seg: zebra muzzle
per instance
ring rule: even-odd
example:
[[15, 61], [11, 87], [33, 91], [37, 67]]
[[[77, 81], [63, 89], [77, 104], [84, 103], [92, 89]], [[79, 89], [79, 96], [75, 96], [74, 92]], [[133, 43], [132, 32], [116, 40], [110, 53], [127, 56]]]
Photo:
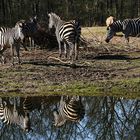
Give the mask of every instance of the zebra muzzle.
[[109, 39], [105, 39], [105, 40], [108, 44], [109, 40]]

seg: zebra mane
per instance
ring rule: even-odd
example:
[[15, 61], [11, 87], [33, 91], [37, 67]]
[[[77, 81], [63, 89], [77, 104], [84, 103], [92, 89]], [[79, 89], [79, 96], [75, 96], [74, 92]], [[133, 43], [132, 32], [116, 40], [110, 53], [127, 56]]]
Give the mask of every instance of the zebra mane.
[[117, 20], [112, 23], [113, 24], [118, 23], [122, 23], [122, 20]]
[[17, 24], [21, 23], [25, 23], [25, 20], [22, 19], [17, 22], [15, 23]]
[[48, 14], [50, 18], [50, 16], [51, 16], [56, 19], [61, 20], [61, 18], [56, 14], [52, 12]]

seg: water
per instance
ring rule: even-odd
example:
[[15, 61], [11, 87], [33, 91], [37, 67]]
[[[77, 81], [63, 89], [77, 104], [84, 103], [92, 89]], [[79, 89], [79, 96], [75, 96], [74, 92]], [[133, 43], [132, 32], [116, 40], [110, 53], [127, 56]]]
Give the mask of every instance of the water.
[[7, 97], [3, 98], [0, 98], [1, 103], [5, 106], [9, 106], [16, 107], [18, 115], [25, 117], [27, 114], [24, 112], [28, 112], [29, 116], [28, 118], [31, 125], [31, 128], [29, 132], [24, 131], [19, 123], [15, 125], [15, 124], [6, 125], [0, 120], [0, 140], [140, 140], [140, 99], [130, 99], [111, 97], [83, 97], [81, 98], [85, 111], [84, 118], [80, 122], [76, 122], [66, 121], [66, 123], [60, 127], [54, 126], [54, 117], [53, 113], [54, 109], [58, 108], [60, 101], [63, 98], [59, 96], [46, 96], [44, 97], [30, 97], [26, 98], [22, 97], [11, 98]]

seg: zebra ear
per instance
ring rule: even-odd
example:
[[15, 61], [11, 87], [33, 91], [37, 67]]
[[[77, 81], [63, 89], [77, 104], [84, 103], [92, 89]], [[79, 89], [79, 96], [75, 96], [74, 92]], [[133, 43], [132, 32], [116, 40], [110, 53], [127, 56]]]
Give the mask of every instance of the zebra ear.
[[33, 18], [33, 22], [37, 22], [37, 16], [36, 14]]
[[26, 27], [26, 23], [21, 23], [19, 25], [22, 29], [25, 25]]
[[19, 25], [18, 23], [19, 27], [23, 28], [21, 27], [23, 27], [23, 23], [19, 23]]
[[48, 13], [48, 17], [50, 18], [51, 14], [52, 13]]
[[109, 30], [109, 26], [108, 25], [107, 30]]
[[37, 19], [37, 15], [35, 15], [33, 19], [37, 20], [35, 19]]

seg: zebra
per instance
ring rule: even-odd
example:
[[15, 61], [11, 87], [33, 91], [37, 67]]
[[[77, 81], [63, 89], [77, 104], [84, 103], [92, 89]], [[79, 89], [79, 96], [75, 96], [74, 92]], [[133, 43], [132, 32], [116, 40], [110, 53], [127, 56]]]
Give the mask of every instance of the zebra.
[[58, 109], [53, 110], [54, 120], [54, 125], [58, 127], [63, 125], [65, 124], [67, 120], [75, 122], [79, 122], [80, 121], [84, 118], [85, 112], [84, 106], [83, 105], [81, 101], [81, 97], [80, 96], [76, 96], [68, 97], [68, 96], [64, 98], [64, 96], [61, 96], [59, 107]]
[[11, 48], [12, 52], [13, 62], [12, 62], [14, 66], [14, 46], [16, 49], [16, 51], [18, 59], [18, 63], [20, 64], [21, 60], [20, 62], [19, 47], [19, 42], [21, 42], [23, 40], [24, 36], [22, 32], [22, 24], [18, 24], [18, 23], [14, 26], [16, 27], [10, 28], [4, 27], [0, 27], [0, 53], [2, 60], [3, 65], [5, 63], [5, 59], [3, 55], [3, 53], [6, 49]]
[[0, 106], [0, 121], [1, 119], [3, 123], [7, 125], [15, 124], [21, 126], [21, 127], [24, 131], [29, 132], [31, 130], [32, 130], [30, 125], [30, 121], [29, 112], [21, 108], [22, 107], [17, 107], [15, 103], [13, 104], [15, 105], [10, 104], [10, 102], [5, 101], [1, 103]]
[[80, 39], [81, 29], [81, 27], [79, 21], [75, 20], [67, 21], [67, 22], [63, 20], [61, 20], [61, 18], [57, 15], [54, 13], [50, 13], [48, 14], [49, 18], [49, 29], [51, 29], [54, 25], [56, 37], [58, 42], [59, 48], [59, 56], [61, 59], [62, 53], [62, 44], [64, 44], [64, 53], [66, 58], [67, 56], [67, 47], [70, 47], [70, 59], [72, 59], [73, 52], [75, 53], [74, 58], [75, 60], [78, 59], [78, 43]]
[[26, 50], [28, 50], [26, 47], [27, 42], [29, 42], [29, 46], [32, 47], [33, 46], [34, 47], [35, 46], [34, 39], [34, 35], [37, 31], [39, 27], [39, 25], [37, 21], [37, 16], [33, 16], [35, 17], [28, 19], [30, 20], [22, 20], [18, 21], [18, 23], [22, 23], [23, 24], [22, 31], [24, 35], [23, 46], [25, 49]]
[[112, 23], [113, 25], [113, 22], [117, 21], [116, 20], [113, 16], [109, 16], [106, 20], [107, 31], [108, 29], [109, 31], [109, 27]]
[[131, 36], [136, 37], [140, 35], [140, 18], [136, 18], [134, 19], [126, 19], [122, 21], [119, 20], [114, 22], [114, 23], [109, 26], [109, 28], [106, 39], [105, 40], [107, 43], [112, 39], [116, 32], [123, 32], [127, 41], [129, 42], [129, 36]]

